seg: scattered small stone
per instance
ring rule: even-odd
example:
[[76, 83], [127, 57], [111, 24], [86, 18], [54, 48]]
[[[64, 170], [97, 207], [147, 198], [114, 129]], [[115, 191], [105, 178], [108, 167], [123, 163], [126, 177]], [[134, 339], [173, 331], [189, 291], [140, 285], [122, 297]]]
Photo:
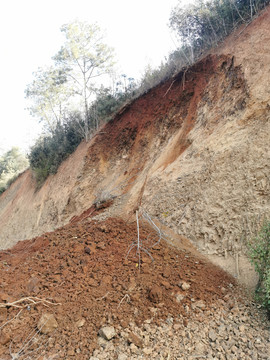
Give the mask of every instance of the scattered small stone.
[[70, 356], [74, 356], [75, 354], [75, 352], [73, 348], [71, 348], [67, 351], [67, 355]]
[[151, 355], [153, 351], [151, 348], [144, 348], [143, 351], [145, 355]]
[[173, 325], [174, 319], [174, 318], [169, 316], [168, 318], [167, 316], [166, 323], [166, 324], [171, 325]]
[[48, 334], [54, 331], [58, 326], [58, 324], [53, 314], [46, 313], [42, 315], [37, 325], [37, 326], [39, 330], [42, 334]]
[[84, 251], [85, 253], [90, 255], [91, 254], [91, 250], [90, 247], [86, 246], [84, 249]]
[[38, 287], [39, 279], [37, 277], [33, 277], [31, 278], [30, 278], [26, 286], [27, 289], [30, 294], [38, 292]]
[[170, 271], [169, 267], [166, 267], [164, 270], [162, 275], [164, 276], [162, 277], [168, 278], [170, 275]]
[[204, 307], [206, 307], [204, 302], [201, 300], [194, 302], [191, 306], [192, 310], [195, 310], [197, 308], [202, 309], [202, 310], [206, 308]]
[[116, 336], [116, 332], [113, 326], [106, 326], [102, 327], [99, 331], [99, 335], [106, 340], [110, 340]]
[[2, 322], [6, 321], [7, 317], [7, 309], [6, 307], [2, 307], [1, 309], [0, 307], [0, 321]]
[[128, 337], [128, 342], [131, 344], [132, 343], [136, 345], [136, 347], [142, 348], [143, 344], [142, 340], [135, 334], [132, 332], [131, 331]]
[[86, 321], [83, 317], [82, 319], [80, 319], [76, 322], [76, 326], [79, 328], [83, 327]]
[[176, 301], [177, 303], [181, 303], [182, 301], [185, 297], [183, 294], [176, 294]]
[[128, 356], [126, 354], [122, 353], [121, 352], [118, 356], [117, 360], [128, 360]]
[[0, 330], [0, 344], [2, 345], [6, 345], [10, 340], [11, 339], [10, 334], [6, 333], [3, 329], [1, 332]]
[[150, 289], [149, 294], [149, 299], [153, 302], [157, 303], [162, 301], [163, 296], [162, 295], [162, 290], [159, 286], [155, 285]]
[[208, 335], [210, 340], [213, 342], [215, 342], [217, 338], [217, 335], [215, 331], [211, 329], [212, 330], [210, 330]]
[[97, 249], [99, 249], [104, 250], [106, 248], [106, 244], [103, 242], [101, 242], [96, 245]]
[[181, 324], [177, 323], [173, 325], [173, 329], [176, 331], [180, 329], [181, 328]]
[[200, 342], [197, 343], [195, 349], [197, 354], [198, 353], [200, 355], [204, 354], [206, 347], [206, 345], [200, 341]]
[[186, 291], [187, 290], [190, 288], [190, 284], [186, 283], [187, 282], [183, 282], [179, 284], [181, 285], [179, 286], [183, 289], [182, 290]]
[[137, 353], [138, 351], [138, 349], [136, 345], [132, 343], [130, 346], [130, 349], [132, 353]]
[[161, 285], [163, 285], [166, 289], [167, 290], [171, 288], [171, 284], [167, 281], [161, 281]]

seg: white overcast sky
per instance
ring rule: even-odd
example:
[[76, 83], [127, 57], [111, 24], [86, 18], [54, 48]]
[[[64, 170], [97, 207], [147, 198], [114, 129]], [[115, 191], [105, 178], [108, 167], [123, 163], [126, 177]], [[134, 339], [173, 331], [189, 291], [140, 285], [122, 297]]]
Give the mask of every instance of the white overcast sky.
[[24, 92], [26, 85], [32, 81], [32, 73], [39, 67], [50, 63], [52, 57], [59, 49], [64, 40], [60, 30], [61, 25], [76, 19], [98, 24], [107, 34], [106, 40], [108, 45], [114, 47], [120, 71], [131, 77], [139, 78], [148, 63], [156, 67], [168, 53], [176, 48], [175, 39], [168, 26], [171, 9], [177, 4], [179, 0], [72, 0], [6, 0], [1, 2], [0, 25], [1, 42], [0, 81], [0, 97], [1, 101], [0, 114], [0, 152], [9, 149], [13, 146], [18, 146], [25, 149], [33, 143], [39, 129], [38, 121], [32, 118], [25, 109], [27, 105], [24, 98]]

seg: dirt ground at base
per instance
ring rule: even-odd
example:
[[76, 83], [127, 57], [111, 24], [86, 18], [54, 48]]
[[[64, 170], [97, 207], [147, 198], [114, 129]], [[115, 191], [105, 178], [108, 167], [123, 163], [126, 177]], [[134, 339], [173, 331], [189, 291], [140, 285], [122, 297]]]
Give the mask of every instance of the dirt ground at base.
[[[88, 359], [97, 345], [97, 334], [103, 325], [120, 325], [126, 327], [131, 321], [139, 325], [149, 318], [156, 324], [170, 316], [181, 319], [187, 324], [190, 316], [185, 309], [200, 301], [205, 309], [211, 309], [222, 298], [227, 305], [235, 294], [237, 287], [232, 277], [219, 268], [185, 249], [181, 250], [171, 246], [163, 240], [156, 244], [158, 237], [156, 232], [146, 224], [140, 223], [141, 259], [136, 254], [137, 230], [136, 222], [129, 223], [119, 218], [110, 218], [102, 222], [87, 219], [71, 223], [62, 228], [33, 239], [19, 242], [12, 249], [0, 252], [0, 359], [10, 359], [11, 354], [21, 352], [25, 356], [32, 351], [36, 356], [45, 348], [48, 355], [53, 351], [58, 351], [61, 359], [72, 358], [72, 354], [67, 352], [71, 349], [80, 349], [74, 355], [76, 359]], [[37, 329], [37, 325], [43, 313], [53, 314], [59, 326], [50, 335], [41, 335]], [[37, 345], [32, 337], [40, 339]], [[25, 301], [13, 303], [27, 297]]]

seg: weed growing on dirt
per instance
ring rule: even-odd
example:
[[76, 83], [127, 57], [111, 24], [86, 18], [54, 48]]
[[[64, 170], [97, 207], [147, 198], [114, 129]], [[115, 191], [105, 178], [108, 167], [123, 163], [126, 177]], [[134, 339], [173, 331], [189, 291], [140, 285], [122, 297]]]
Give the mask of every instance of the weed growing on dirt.
[[[138, 258], [138, 265], [139, 271], [141, 266], [142, 254], [143, 252], [147, 254], [151, 259], [152, 261], [154, 260], [151, 254], [151, 249], [155, 246], [160, 243], [161, 239], [165, 239], [165, 236], [156, 224], [148, 213], [142, 209], [136, 211], [137, 233], [137, 240], [135, 241], [129, 246], [128, 251], [126, 257], [127, 258], [132, 250], [136, 248], [136, 254], [135, 254]], [[154, 231], [154, 237], [151, 239], [153, 244], [151, 246], [149, 243], [149, 236], [147, 239], [143, 239], [140, 234], [140, 222], [139, 218], [146, 221]], [[144, 244], [148, 243], [148, 245]]]
[[270, 318], [270, 221], [266, 221], [263, 226], [257, 237], [250, 241], [249, 246], [249, 254], [251, 261], [254, 265], [255, 269], [259, 276], [259, 279], [256, 290], [256, 296], [259, 301], [263, 304], [267, 311]]

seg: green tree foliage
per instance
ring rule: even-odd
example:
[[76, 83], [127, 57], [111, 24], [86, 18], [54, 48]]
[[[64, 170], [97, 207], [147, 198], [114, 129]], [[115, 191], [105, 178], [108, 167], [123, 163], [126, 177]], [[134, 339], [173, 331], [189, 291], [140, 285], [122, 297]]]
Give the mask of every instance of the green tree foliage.
[[249, 252], [250, 258], [259, 276], [259, 280], [256, 291], [258, 298], [263, 304], [266, 308], [270, 318], [270, 221], [265, 223], [257, 237], [250, 242], [249, 247]]
[[186, 7], [181, 2], [171, 11], [170, 26], [177, 34], [182, 45], [182, 49], [189, 63], [193, 63], [201, 52], [217, 44], [220, 40], [224, 38], [235, 28], [240, 24], [251, 20], [253, 16], [257, 13], [270, 2], [269, 0], [197, 0]]
[[29, 109], [31, 114], [38, 117], [40, 121], [45, 121], [47, 130], [52, 134], [57, 126], [68, 118], [70, 113], [81, 111], [84, 121], [83, 126], [79, 122], [79, 130], [83, 128], [84, 138], [88, 140], [90, 137], [92, 127], [88, 120], [92, 118], [90, 112], [91, 105], [96, 97], [97, 90], [100, 86], [102, 76], [107, 75], [112, 70], [113, 62], [113, 50], [104, 43], [101, 29], [96, 25], [92, 25], [85, 22], [76, 21], [71, 23], [63, 25], [61, 30], [65, 36], [65, 42], [57, 54], [53, 57], [54, 65], [43, 69], [41, 68], [33, 74], [34, 78], [33, 82], [27, 86], [25, 93], [27, 98], [32, 101]]
[[54, 58], [57, 66], [61, 72], [65, 74], [68, 80], [68, 85], [73, 93], [73, 97], [78, 97], [78, 100], [83, 104], [84, 112], [84, 135], [87, 141], [91, 133], [88, 121], [90, 117], [90, 103], [93, 101], [96, 90], [97, 83], [95, 80], [103, 75], [107, 74], [111, 71], [113, 64], [113, 50], [103, 42], [103, 35], [100, 29], [97, 25], [92, 25], [85, 22], [76, 21], [62, 26], [61, 30], [64, 34], [66, 39], [65, 43]]
[[6, 190], [7, 187], [14, 181], [17, 176], [27, 168], [29, 164], [27, 159], [25, 155], [20, 152], [19, 148], [15, 147], [12, 148], [12, 149], [8, 151], [0, 157], [0, 193], [1, 193]]
[[135, 96], [137, 91], [136, 84], [134, 79], [129, 77], [129, 78], [123, 73], [120, 78], [116, 81], [116, 85], [115, 89], [102, 87], [100, 88], [95, 101], [92, 104], [90, 108], [90, 118], [89, 123], [95, 125], [95, 130], [97, 130], [102, 123], [108, 122], [119, 109], [131, 99]]
[[54, 131], [57, 124], [62, 122], [68, 110], [68, 101], [71, 96], [71, 91], [67, 86], [67, 77], [64, 71], [55, 68], [52, 66], [43, 69], [39, 68], [37, 72], [33, 73], [34, 79], [32, 83], [27, 86], [25, 93], [27, 98], [32, 100], [31, 106], [29, 108], [31, 114], [38, 117], [40, 121], [44, 121], [48, 130], [52, 132]]
[[[62, 118], [62, 122], [58, 121], [48, 134], [41, 137], [31, 149], [29, 156], [30, 165], [34, 172], [37, 181], [38, 187], [41, 186], [48, 176], [55, 173], [62, 161], [68, 157], [85, 137], [84, 119], [81, 111], [69, 111], [67, 117]], [[103, 123], [109, 121], [120, 107], [124, 105], [129, 98], [134, 95], [135, 84], [133, 79], [129, 78], [124, 86], [120, 80], [117, 81], [117, 86], [114, 92], [111, 88], [101, 87], [97, 94], [96, 100], [90, 105], [88, 123], [89, 128], [92, 133]]]
[[216, 45], [227, 36], [238, 26], [244, 22], [248, 22], [256, 14], [270, 2], [269, 0], [196, 0], [186, 6], [183, 1], [179, 0], [178, 5], [171, 11], [170, 22], [170, 28], [175, 31], [179, 40], [180, 46], [174, 51], [158, 67], [154, 69], [147, 65], [139, 87], [136, 92], [140, 94], [144, 93], [161, 82], [170, 78], [182, 69], [191, 65], [208, 49]]
[[29, 155], [30, 165], [34, 172], [37, 182], [38, 187], [41, 186], [48, 176], [57, 172], [59, 166], [77, 147], [83, 138], [77, 131], [77, 126], [78, 122], [83, 123], [83, 120], [79, 118], [80, 114], [73, 113], [68, 120], [65, 120], [62, 124], [58, 123], [53, 132], [45, 136], [41, 137], [31, 149]]
[[41, 69], [34, 73], [34, 81], [26, 87], [26, 96], [31, 102], [29, 109], [32, 115], [36, 116], [45, 123], [46, 135], [42, 136], [32, 148], [29, 155], [30, 165], [34, 171], [38, 184], [42, 184], [49, 174], [54, 174], [61, 163], [78, 145], [82, 139], [88, 140], [97, 129], [103, 117], [107, 119], [115, 110], [120, 98], [101, 87], [101, 79], [112, 70], [113, 62], [113, 50], [103, 42], [103, 35], [98, 25], [91, 25], [85, 22], [76, 21], [62, 26], [61, 30], [65, 36], [65, 42], [57, 54], [53, 58], [55, 65]]

